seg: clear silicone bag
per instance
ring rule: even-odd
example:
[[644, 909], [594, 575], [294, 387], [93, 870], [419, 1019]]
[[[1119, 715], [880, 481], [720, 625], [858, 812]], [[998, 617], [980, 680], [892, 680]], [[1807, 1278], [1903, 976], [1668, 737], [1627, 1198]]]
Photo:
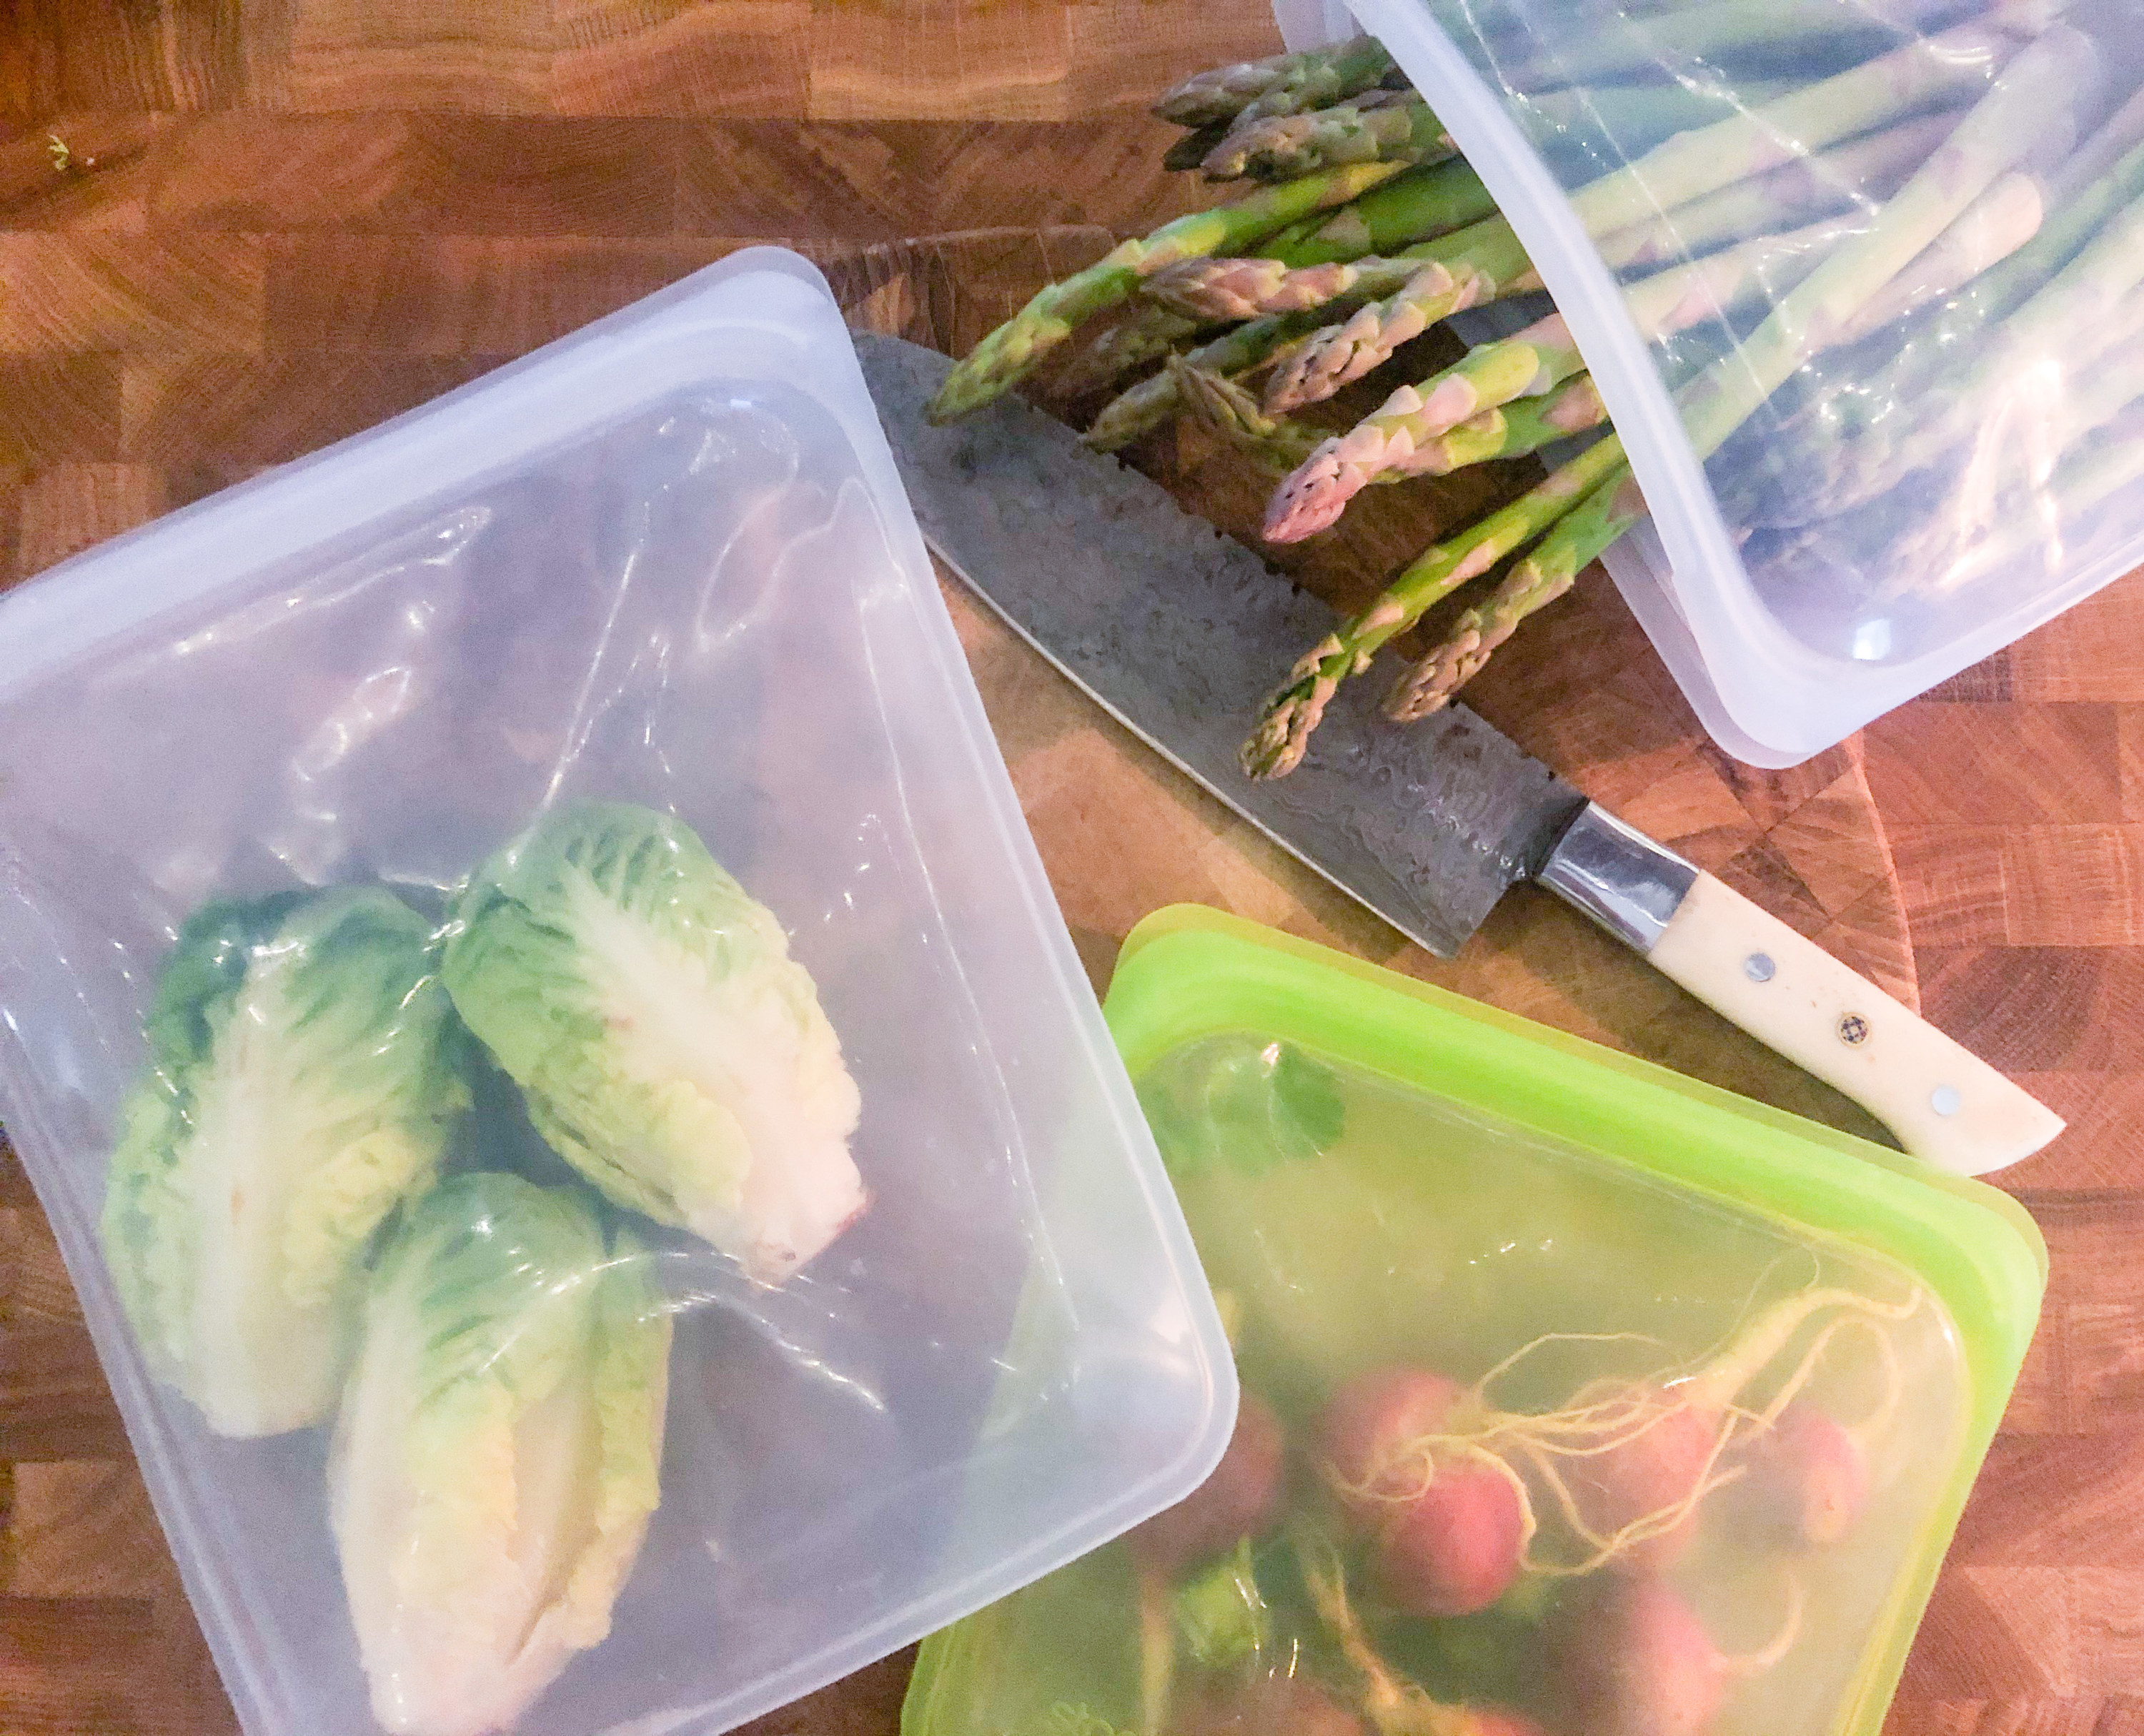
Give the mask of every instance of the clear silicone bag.
[[[2009, 642], [2144, 560], [2144, 5], [2125, 0], [1799, 0], [1774, 7], [1727, 0], [1283, 0], [1275, 9], [1293, 47], [1368, 31], [1385, 44], [1451, 131], [1524, 241], [1606, 397], [1651, 513], [1608, 553], [1609, 568], [1717, 740], [1753, 764], [1794, 764]], [[1671, 275], [1705, 260], [1709, 275], [1696, 294], [1661, 295]]]
[[[435, 1613], [444, 1639], [499, 1639], [485, 1551], [547, 1510], [543, 1476], [584, 1476], [603, 1505], [564, 1502], [577, 1532], [548, 1558], [578, 1568], [648, 1526], [603, 1636], [607, 1570], [539, 1588], [538, 1634], [563, 1669], [515, 1726], [534, 1736], [718, 1730], [811, 1689], [1049, 1570], [1182, 1495], [1218, 1455], [1233, 1411], [1233, 1371], [1185, 1230], [1018, 811], [844, 329], [822, 279], [794, 255], [755, 250], [403, 419], [92, 552], [0, 601], [0, 1108], [53, 1223], [161, 1516], [243, 1724], [253, 1733], [368, 1729], [474, 1730], [512, 1719], [477, 1654], [448, 1691], [421, 1691], [453, 1659], [404, 1659], [401, 1690], [370, 1694], [330, 1525], [334, 1396], [293, 1390], [307, 1357], [344, 1355], [345, 1320], [308, 1351], [216, 1312], [246, 1258], [348, 1277], [365, 1324], [344, 1431], [368, 1471], [345, 1480], [340, 1527], [373, 1563], [369, 1592]], [[742, 1265], [561, 1158], [605, 1130], [567, 1074], [515, 1045], [583, 1004], [537, 970], [458, 982], [455, 947], [484, 921], [454, 890], [474, 874], [533, 913], [512, 944], [552, 950], [562, 921], [604, 970], [655, 972], [664, 992], [621, 998], [651, 1029], [575, 1035], [662, 1090], [710, 1055], [826, 1054], [770, 927], [714, 885], [694, 835], [788, 933], [857, 1089], [852, 1178], [835, 1177], [801, 1272], [758, 1247]], [[197, 1226], [244, 1152], [275, 1143], [339, 1153], [334, 1199], [287, 1212], [290, 1235], [382, 1220], [355, 1247], [232, 1235], [239, 1259], [157, 1266], [155, 1248], [219, 1244], [156, 1235], [155, 1213]], [[527, 890], [540, 851], [493, 856], [536, 821], [567, 824], [593, 802], [642, 853], [572, 857], [619, 898], [565, 907]], [[112, 1152], [142, 1186], [113, 1242], [99, 1238]], [[437, 1039], [430, 1084], [390, 1094], [376, 1065]], [[456, 1181], [392, 1201], [362, 1196], [434, 1160]], [[663, 1020], [731, 1017], [687, 1058]], [[175, 1104], [194, 1142], [180, 1163], [155, 1118]], [[757, 987], [710, 1001], [692, 990], [699, 970]], [[442, 980], [476, 1036], [442, 1037]], [[804, 1093], [843, 1120], [841, 1088], [821, 1073]], [[443, 980], [421, 962], [426, 935], [444, 921]], [[266, 1375], [216, 1359], [239, 1342]], [[682, 961], [653, 943], [682, 928]]]

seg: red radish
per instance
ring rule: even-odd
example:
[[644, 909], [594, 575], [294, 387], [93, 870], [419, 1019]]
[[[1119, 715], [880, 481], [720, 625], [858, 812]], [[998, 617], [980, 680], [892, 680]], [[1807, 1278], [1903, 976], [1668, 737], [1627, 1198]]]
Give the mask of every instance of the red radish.
[[1516, 1575], [1526, 1535], [1524, 1508], [1513, 1478], [1482, 1455], [1438, 1450], [1435, 1438], [1448, 1431], [1462, 1391], [1457, 1381], [1431, 1370], [1402, 1366], [1377, 1369], [1342, 1386], [1328, 1404], [1318, 1432], [1327, 1470], [1352, 1517], [1372, 1541], [1377, 1575], [1386, 1595], [1407, 1613], [1443, 1618], [1472, 1613], [1493, 1603]]
[[1377, 1535], [1374, 1562], [1380, 1586], [1390, 1601], [1408, 1614], [1436, 1619], [1473, 1614], [1494, 1604], [1517, 1576], [1526, 1540], [1523, 1512], [1517, 1490], [1508, 1478], [1487, 1465], [1462, 1458], [1438, 1461], [1433, 1478], [1421, 1491], [1392, 1505]]
[[1367, 1736], [1362, 1720], [1313, 1682], [1301, 1676], [1264, 1677], [1243, 1687], [1208, 1691], [1190, 1702], [1171, 1723], [1181, 1736]]
[[[1681, 1554], [1695, 1530], [1698, 1492], [1714, 1467], [1725, 1419], [1718, 1411], [1704, 1411], [1680, 1399], [1674, 1388], [1645, 1391], [1650, 1420], [1642, 1415], [1619, 1431], [1606, 1450], [1560, 1461], [1558, 1467], [1588, 1527], [1605, 1540], [1612, 1538], [1642, 1520], [1648, 1521], [1649, 1535], [1632, 1540], [1613, 1556], [1611, 1564], [1620, 1570], [1644, 1571], [1665, 1567]], [[1678, 1513], [1672, 1524], [1650, 1530]]]
[[1650, 1577], [1606, 1579], [1596, 1597], [1583, 1601], [1561, 1629], [1556, 1664], [1565, 1727], [1575, 1736], [1697, 1736], [1717, 1713], [1735, 1667], [1720, 1652], [1689, 1605], [1663, 1581]]
[[1812, 1406], [1794, 1401], [1784, 1407], [1771, 1425], [1752, 1440], [1743, 1460], [1744, 1472], [1734, 1505], [1745, 1525], [1764, 1540], [1782, 1547], [1802, 1549], [1826, 1546], [1840, 1540], [1859, 1516], [1869, 1494], [1869, 1471], [1864, 1450], [1854, 1434], [1833, 1417]]
[[1233, 1547], [1242, 1537], [1262, 1535], [1277, 1522], [1285, 1477], [1286, 1447], [1281, 1425], [1269, 1406], [1248, 1391], [1243, 1391], [1229, 1443], [1213, 1474], [1184, 1500], [1148, 1520], [1131, 1534], [1136, 1547], [1152, 1566], [1171, 1577]]
[[1405, 1497], [1421, 1489], [1428, 1476], [1429, 1461], [1412, 1443], [1442, 1431], [1462, 1391], [1457, 1382], [1433, 1371], [1397, 1366], [1374, 1370], [1343, 1384], [1328, 1403], [1318, 1431], [1321, 1451], [1345, 1500], [1354, 1508]]

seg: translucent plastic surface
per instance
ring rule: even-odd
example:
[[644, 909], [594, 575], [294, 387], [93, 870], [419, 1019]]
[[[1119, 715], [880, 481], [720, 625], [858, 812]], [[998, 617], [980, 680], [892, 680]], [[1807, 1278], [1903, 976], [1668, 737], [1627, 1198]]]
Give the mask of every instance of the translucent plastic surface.
[[[1028, 841], [831, 298], [801, 261], [759, 253], [716, 269], [425, 411], [73, 563], [1, 604], [0, 1111], [52, 1215], [163, 1520], [242, 1719], [255, 1732], [366, 1729], [367, 1686], [330, 1529], [328, 1420], [255, 1441], [215, 1434], [129, 1331], [97, 1240], [119, 1105], [145, 1065], [144, 1017], [180, 926], [207, 900], [368, 885], [449, 935], [445, 981], [479, 1036], [459, 1060], [474, 1105], [449, 1123], [444, 1169], [514, 1171], [560, 1192], [608, 1252], [562, 1269], [566, 1289], [626, 1271], [674, 1327], [658, 1501], [602, 1643], [573, 1654], [517, 1727], [541, 1735], [720, 1729], [848, 1671], [1067, 1560], [1178, 1496], [1212, 1464], [1231, 1414], [1232, 1372], [1183, 1227]], [[661, 1152], [516, 1055], [513, 1019], [562, 1030], [576, 1007], [541, 979], [488, 980], [489, 1017], [456, 971], [454, 935], [474, 925], [455, 890], [524, 827], [589, 803], [631, 804], [694, 835], [779, 926], [815, 988], [861, 1108], [849, 1147], [869, 1207], [831, 1210], [802, 1271], [745, 1268], [572, 1156], [588, 1143], [663, 1176], [701, 1160], [689, 1141]], [[652, 1028], [643, 1049], [620, 1018], [590, 1044], [633, 1079], [743, 1069], [800, 1039], [767, 957], [739, 962], [749, 916], [687, 920], [684, 953], [661, 954], [650, 925], [707, 890], [691, 862], [648, 903], [527, 908], [589, 940], [603, 970], [670, 972], [633, 990]], [[493, 1430], [419, 1470], [449, 1500], [518, 1488], [525, 1534], [564, 1478], [631, 1485], [633, 1435], [598, 1476], [556, 1446], [595, 1413], [576, 1374], [514, 1397], [514, 1456], [501, 1471]], [[344, 1411], [345, 1451], [379, 1451], [380, 1423], [430, 1378], [392, 1362], [443, 1322], [384, 1297], [424, 1193], [421, 1175], [355, 1258], [380, 1404]], [[480, 1560], [428, 1560], [428, 1533], [359, 1469], [337, 1475], [346, 1550], [409, 1545], [442, 1609]], [[477, 1236], [513, 1230], [514, 1209], [463, 1207]], [[716, 1058], [662, 1046], [686, 1029], [709, 1032]], [[270, 940], [240, 996], [289, 960]], [[360, 1033], [353, 1068], [388, 1041]]]
[[[1968, 1406], [1959, 1341], [1941, 1304], [1909, 1275], [1859, 1248], [1718, 1203], [1620, 1164], [1250, 1033], [1179, 1045], [1138, 1080], [1236, 1343], [1246, 1419], [1267, 1408], [1286, 1443], [1286, 1481], [1258, 1476], [1243, 1428], [1214, 1482], [1173, 1514], [931, 1643], [910, 1714], [923, 1736], [1074, 1736], [1081, 1731], [1439, 1729], [1477, 1732], [1680, 1729], [1690, 1736], [1807, 1736], [1881, 1722], [1867, 1682], [1965, 1442]], [[1496, 1529], [1500, 1510], [1529, 1522], [1484, 1549], [1523, 1558], [1516, 1573], [1457, 1583], [1432, 1570]], [[1164, 1526], [1212, 1503], [1227, 1481], [1233, 1511], [1194, 1554]], [[1388, 1396], [1442, 1386], [1446, 1396], [1413, 1410]]]
[[[1779, 8], [1713, 0], [1573, 6], [1521, 0], [1356, 0], [1357, 16], [1390, 47], [1481, 174], [1526, 245], [1601, 384], [1653, 511], [1652, 531], [1612, 550], [1609, 564], [1715, 736], [1758, 763], [1794, 763], [2010, 641], [2144, 559], [2144, 385], [2135, 337], [2144, 314], [2144, 12], [2136, 0], [1982, 5], [1980, 0], [1812, 1]], [[1286, 18], [1297, 41], [1345, 32], [1298, 6]]]

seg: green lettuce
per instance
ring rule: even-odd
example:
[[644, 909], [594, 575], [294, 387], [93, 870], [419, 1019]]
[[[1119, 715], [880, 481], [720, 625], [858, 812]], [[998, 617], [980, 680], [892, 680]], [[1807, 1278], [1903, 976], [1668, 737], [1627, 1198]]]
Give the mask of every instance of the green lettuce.
[[534, 1126], [562, 1156], [616, 1203], [702, 1236], [764, 1283], [779, 1282], [817, 1253], [863, 1210], [866, 1197], [849, 1150], [860, 1099], [808, 973], [791, 958], [780, 923], [717, 863], [691, 829], [671, 816], [632, 806], [588, 806], [554, 813], [499, 851], [472, 875], [450, 921], [442, 976], [462, 1016], [522, 1089]]
[[217, 1432], [241, 1437], [273, 1434], [320, 1421], [332, 1406], [350, 1357], [368, 1244], [397, 1203], [429, 1184], [469, 1089], [453, 1058], [454, 1014], [439, 981], [427, 924], [388, 892], [369, 890], [291, 894], [207, 905], [186, 924], [163, 967], [146, 1025], [149, 1063], [122, 1106], [102, 1222], [107, 1262], [152, 1371], [189, 1396]]
[[623, 1233], [609, 1243], [585, 1198], [504, 1173], [480, 1172], [445, 1181], [408, 1213], [383, 1252], [365, 1312], [363, 1343], [338, 1421], [330, 1466], [330, 1511], [350, 1609], [380, 1723], [395, 1736], [477, 1736], [509, 1727], [576, 1652], [601, 1641], [658, 1498], [671, 1323], [648, 1281], [648, 1257]]

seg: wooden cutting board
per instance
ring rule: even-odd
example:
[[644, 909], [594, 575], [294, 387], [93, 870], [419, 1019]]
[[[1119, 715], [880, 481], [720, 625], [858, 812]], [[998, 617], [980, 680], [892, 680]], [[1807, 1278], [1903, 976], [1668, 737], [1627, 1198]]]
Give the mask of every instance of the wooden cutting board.
[[[102, 149], [101, 179], [52, 183], [34, 132], [6, 145], [0, 190], [17, 227], [0, 342], [13, 356], [0, 410], [0, 578], [22, 577], [166, 508], [408, 406], [728, 250], [724, 239], [650, 240], [637, 226], [651, 131], [509, 133], [354, 118], [170, 126], [166, 117], [97, 115], [69, 127]], [[1099, 985], [1124, 932], [1150, 909], [1188, 898], [1236, 910], [1780, 1105], [1868, 1131], [1859, 1113], [1698, 1006], [1550, 898], [1521, 890], [1457, 960], [1419, 953], [1238, 821], [1116, 727], [950, 583], [947, 596], [1068, 921]], [[12, 1155], [0, 1154], [0, 1731], [6, 1736], [187, 1736], [231, 1729], [231, 1716], [141, 1485], [49, 1233]], [[1916, 987], [1898, 891], [1856, 743], [1786, 775], [1750, 774], [1712, 749], [1599, 570], [1508, 647], [1467, 697], [1490, 719], [1598, 798], [1735, 884], [1909, 1001]], [[1104, 231], [1074, 226], [996, 230], [860, 246], [822, 230], [796, 236], [824, 265], [854, 323], [960, 350], [1043, 280], [1106, 246]], [[1472, 515], [1481, 478], [1451, 489], [1378, 490], [1336, 535], [1288, 556], [1288, 571], [1342, 607], [1362, 601], [1440, 524]], [[828, 165], [882, 148], [972, 162], [982, 144], [856, 132], [803, 151], [747, 126], [701, 141], [762, 176], [745, 191], [777, 213], [821, 203]], [[1194, 439], [1169, 437], [1136, 454], [1189, 505], [1247, 534], [1264, 483]], [[770, 1729], [888, 1736], [906, 1669], [899, 1657], [766, 1722]], [[957, 211], [977, 184], [911, 171], [911, 210]], [[518, 156], [564, 149], [564, 166], [523, 171]], [[1088, 141], [1076, 149], [1139, 161], [1144, 149]], [[413, 241], [409, 211], [451, 236]], [[459, 238], [487, 222], [514, 231], [503, 241]], [[887, 221], [858, 205], [858, 232]]]

